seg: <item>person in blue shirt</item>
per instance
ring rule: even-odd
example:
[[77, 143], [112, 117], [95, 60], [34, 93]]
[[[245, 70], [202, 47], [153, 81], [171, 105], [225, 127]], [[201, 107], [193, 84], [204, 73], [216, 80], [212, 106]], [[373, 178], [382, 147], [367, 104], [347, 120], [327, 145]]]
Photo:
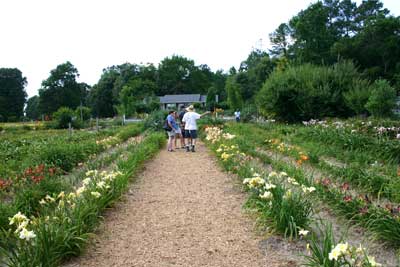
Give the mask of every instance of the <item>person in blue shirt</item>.
[[176, 133], [177, 132], [179, 128], [176, 122], [175, 117], [175, 112], [174, 110], [170, 110], [168, 115], [166, 119], [168, 124], [171, 128], [171, 130], [169, 131], [167, 131], [169, 139], [168, 140], [167, 150], [170, 152], [174, 152], [175, 151], [173, 148], [174, 140]]

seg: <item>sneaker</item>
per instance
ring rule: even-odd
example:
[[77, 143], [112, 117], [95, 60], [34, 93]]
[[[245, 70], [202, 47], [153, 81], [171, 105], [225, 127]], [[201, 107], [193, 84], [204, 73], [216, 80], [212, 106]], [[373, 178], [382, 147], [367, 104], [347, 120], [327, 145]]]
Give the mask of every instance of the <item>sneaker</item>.
[[190, 149], [188, 145], [186, 148], [186, 152], [190, 152]]
[[192, 146], [191, 152], [195, 152], [195, 148], [196, 147]]

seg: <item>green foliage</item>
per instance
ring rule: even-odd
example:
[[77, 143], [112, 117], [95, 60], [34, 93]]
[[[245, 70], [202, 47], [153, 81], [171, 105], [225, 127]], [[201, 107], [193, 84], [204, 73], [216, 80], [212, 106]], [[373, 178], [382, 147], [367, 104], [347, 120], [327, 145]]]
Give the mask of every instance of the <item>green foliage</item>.
[[211, 85], [211, 81], [212, 73], [209, 68], [205, 65], [196, 66], [194, 61], [182, 56], [174, 55], [171, 57], [164, 58], [160, 63], [158, 69], [158, 88], [157, 93], [158, 95], [173, 94], [179, 94], [200, 93], [205, 94]]
[[266, 82], [257, 97], [257, 104], [262, 113], [267, 114], [271, 114], [280, 119], [293, 122], [315, 118], [342, 116], [347, 116], [351, 115], [351, 111], [345, 104], [343, 94], [354, 88], [359, 82], [360, 78], [353, 64], [347, 62], [343, 62], [330, 67], [320, 67], [307, 64], [299, 66], [291, 67], [285, 71], [275, 71]]
[[40, 119], [40, 115], [39, 104], [39, 98], [38, 96], [34, 96], [28, 99], [26, 109], [25, 108], [26, 115], [29, 119], [34, 120]]
[[53, 118], [55, 122], [55, 127], [59, 129], [64, 129], [69, 127], [69, 123], [71, 123], [72, 126], [73, 120], [75, 118], [76, 114], [72, 109], [65, 107], [61, 107], [54, 113], [53, 114]]
[[370, 85], [368, 81], [359, 79], [359, 80], [354, 81], [354, 87], [352, 88], [348, 91], [343, 93], [343, 94], [346, 104], [355, 114], [360, 115], [365, 114], [367, 113], [366, 104], [367, 103], [371, 93]]
[[241, 108], [243, 104], [243, 100], [241, 94], [239, 85], [237, 84], [235, 80], [235, 76], [231, 76], [230, 78], [229, 76], [226, 82], [227, 100], [227, 101], [230, 108], [235, 109], [239, 109]]
[[50, 115], [62, 107], [67, 107], [73, 109], [79, 106], [86, 97], [88, 85], [83, 83], [78, 83], [76, 80], [79, 75], [78, 71], [68, 60], [67, 62], [59, 65], [50, 72], [50, 76], [42, 82], [42, 87], [39, 91], [39, 105], [40, 111], [44, 114]]
[[318, 233], [312, 233], [309, 244], [309, 255], [304, 255], [305, 261], [304, 265], [312, 267], [339, 267], [338, 262], [329, 260], [329, 254], [334, 246], [335, 247], [336, 243], [331, 224], [328, 224], [317, 227]]
[[145, 129], [150, 129], [156, 131], [163, 131], [163, 129], [162, 127], [166, 118], [168, 114], [168, 111], [164, 110], [159, 110], [153, 112], [145, 119], [144, 124]]
[[57, 177], [46, 177], [38, 183], [32, 183], [24, 184], [23, 187], [16, 191], [14, 198], [13, 204], [17, 210], [23, 213], [28, 216], [36, 216], [41, 208], [39, 204], [40, 200], [46, 197], [46, 195], [53, 196], [53, 195], [71, 188], [66, 185], [62, 180]]
[[142, 113], [146, 110], [146, 106], [143, 101], [148, 97], [154, 95], [156, 89], [156, 85], [154, 82], [147, 80], [135, 79], [128, 82], [122, 89], [119, 96], [119, 101], [121, 104], [121, 112], [126, 115], [130, 116], [136, 113]]
[[76, 108], [75, 113], [75, 118], [79, 118], [82, 121], [86, 121], [90, 119], [91, 117], [91, 109], [88, 107], [82, 106], [80, 106]]
[[0, 122], [11, 122], [20, 120], [23, 116], [24, 104], [25, 104], [27, 95], [24, 88], [26, 86], [27, 82], [26, 78], [22, 76], [21, 70], [14, 68], [0, 68]]
[[385, 80], [377, 80], [372, 86], [372, 91], [368, 101], [365, 106], [372, 115], [376, 117], [389, 117], [393, 115], [393, 110], [396, 106], [396, 92], [394, 88], [390, 86], [390, 84]]

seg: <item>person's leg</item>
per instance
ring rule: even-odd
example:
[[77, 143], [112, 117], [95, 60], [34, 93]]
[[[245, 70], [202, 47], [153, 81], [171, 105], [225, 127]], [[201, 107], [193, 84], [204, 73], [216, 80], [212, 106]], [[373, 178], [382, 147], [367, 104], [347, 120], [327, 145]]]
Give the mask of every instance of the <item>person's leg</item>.
[[197, 132], [198, 131], [195, 130], [191, 131], [192, 144], [191, 149], [192, 152], [195, 152], [195, 148], [197, 136]]
[[168, 140], [168, 145], [167, 147], [168, 151], [172, 151], [173, 149], [173, 145], [174, 139], [173, 141], [175, 133], [173, 131], [169, 131], [171, 132], [168, 132], [169, 139]]
[[190, 150], [190, 132], [189, 130], [185, 130], [185, 138], [186, 136], [185, 140], [186, 146], [186, 151], [189, 152]]
[[183, 134], [184, 133], [180, 134], [179, 138], [181, 139], [181, 148], [185, 148], [185, 140], [183, 138]]

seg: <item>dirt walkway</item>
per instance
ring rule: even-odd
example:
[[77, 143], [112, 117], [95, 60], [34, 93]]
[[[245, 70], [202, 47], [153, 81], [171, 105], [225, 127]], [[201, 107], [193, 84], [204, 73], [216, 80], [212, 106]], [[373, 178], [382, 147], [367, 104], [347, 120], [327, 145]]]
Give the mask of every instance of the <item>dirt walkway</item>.
[[156, 267], [173, 266], [203, 266], [228, 267], [238, 266], [242, 267], [273, 266], [293, 266], [293, 262], [284, 260], [280, 256], [268, 255], [268, 250], [264, 248], [262, 240], [254, 234], [254, 221], [244, 215], [242, 208], [245, 196], [234, 184], [231, 177], [220, 171], [212, 156], [208, 154], [204, 145], [200, 144], [196, 153], [190, 153], [178, 150], [174, 153], [163, 151], [153, 160], [147, 164], [139, 179], [130, 189], [125, 201], [121, 203], [105, 215], [105, 221], [96, 238], [94, 246], [90, 246], [87, 253], [81, 257], [67, 264], [68, 267], [83, 266], [152, 266]]

